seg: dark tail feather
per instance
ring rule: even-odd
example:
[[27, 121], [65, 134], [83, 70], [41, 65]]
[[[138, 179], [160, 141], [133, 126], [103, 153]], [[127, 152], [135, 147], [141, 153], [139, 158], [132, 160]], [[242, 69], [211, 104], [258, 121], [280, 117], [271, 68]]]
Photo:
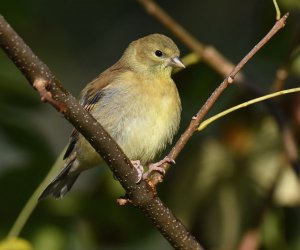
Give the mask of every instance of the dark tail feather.
[[50, 195], [54, 196], [56, 198], [60, 198], [64, 197], [66, 193], [70, 190], [79, 175], [79, 173], [73, 174], [75, 173], [70, 173], [70, 169], [73, 163], [73, 161], [71, 161], [67, 166], [63, 168], [63, 169], [58, 175], [46, 188], [42, 193], [38, 199], [38, 201], [40, 201]]

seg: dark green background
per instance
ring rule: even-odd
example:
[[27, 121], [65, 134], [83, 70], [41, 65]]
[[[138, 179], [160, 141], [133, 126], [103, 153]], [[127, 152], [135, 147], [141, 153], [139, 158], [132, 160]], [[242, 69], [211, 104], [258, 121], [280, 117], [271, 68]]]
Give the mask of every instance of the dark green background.
[[[159, 186], [159, 194], [163, 200], [184, 223], [207, 249], [234, 249], [243, 234], [255, 221], [255, 216], [278, 168], [289, 165], [285, 159], [279, 130], [268, 110], [264, 105], [259, 104], [229, 115], [193, 137], [179, 157], [176, 164], [168, 174], [164, 183]], [[130, 41], [151, 33], [163, 33], [173, 38], [184, 55], [191, 52], [159, 23], [146, 13], [136, 1], [127, 0], [95, 1], [65, 1], [1, 0], [0, 12], [71, 93], [77, 96], [84, 85], [117, 60]], [[117, 206], [115, 200], [124, 193], [107, 168], [103, 167], [84, 173], [64, 200], [50, 200], [41, 202], [26, 225], [21, 236], [29, 240], [37, 250], [118, 249], [171, 249], [169, 245], [139, 210], [130, 206], [122, 207]], [[46, 174], [57, 156], [67, 143], [71, 127], [52, 107], [41, 103], [39, 97], [4, 53], [0, 52], [0, 238], [5, 236], [26, 201]], [[160, 0], [159, 4], [174, 18], [203, 43], [216, 47], [226, 57], [236, 64], [265, 34], [275, 22], [275, 11], [271, 0], [182, 1]], [[290, 51], [299, 44], [300, 5], [298, 0], [281, 0], [282, 11], [292, 11], [287, 26], [248, 63], [244, 71], [254, 84], [266, 92], [271, 90], [276, 70], [288, 60]], [[300, 249], [300, 211], [297, 205], [275, 199], [270, 203], [261, 223], [262, 249]], [[201, 62], [174, 76], [183, 102], [181, 131], [187, 126], [190, 120], [218, 84], [222, 81], [222, 77]], [[249, 99], [251, 95], [242, 87], [234, 85], [227, 90], [217, 102], [210, 115]], [[277, 100], [296, 136], [300, 129], [291, 110], [298, 110], [296, 103], [300, 96], [291, 95]], [[292, 62], [292, 71], [285, 88], [299, 86], [299, 62], [297, 55]], [[296, 189], [292, 186], [282, 197], [288, 197]]]

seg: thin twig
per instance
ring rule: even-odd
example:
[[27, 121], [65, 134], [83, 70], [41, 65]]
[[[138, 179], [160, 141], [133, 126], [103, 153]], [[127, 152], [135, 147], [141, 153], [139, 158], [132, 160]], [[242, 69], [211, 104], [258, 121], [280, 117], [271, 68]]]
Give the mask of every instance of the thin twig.
[[[169, 158], [175, 159], [184, 147], [199, 125], [200, 123], [222, 93], [234, 80], [239, 72], [244, 66], [264, 45], [280, 30], [284, 27], [287, 19], [290, 13], [286, 13], [282, 18], [277, 21], [271, 29], [262, 39], [259, 43], [255, 45], [251, 51], [238, 63], [224, 80], [211, 95], [195, 116], [194, 116], [189, 125], [185, 131], [181, 136], [177, 142], [168, 155]], [[155, 185], [160, 182], [161, 182], [162, 178], [159, 173], [154, 173], [150, 178], [153, 185]], [[166, 172], [170, 166], [169, 164], [163, 164]], [[151, 0], [139, 0], [142, 2], [154, 2]]]
[[277, 2], [276, 0], [273, 0], [273, 2], [276, 12], [276, 20], [279, 20], [281, 16], [281, 12]]
[[[150, 14], [166, 27], [176, 36], [189, 48], [195, 53], [205, 62], [209, 65], [217, 72], [222, 75], [226, 77], [234, 67], [234, 65], [212, 46], [207, 46], [198, 41], [195, 37], [191, 34], [159, 6], [152, 0], [138, 0], [148, 13]], [[253, 92], [256, 96], [260, 96], [266, 94], [260, 90], [252, 84], [249, 84], [249, 80], [244, 76], [242, 72], [238, 72], [240, 73], [235, 77], [235, 81], [240, 83], [248, 92]], [[283, 114], [277, 106], [275, 108], [274, 103], [269, 102], [267, 106], [270, 110], [270, 112], [274, 117], [280, 129], [287, 131], [288, 125], [284, 124], [284, 126], [282, 121], [286, 120]], [[295, 140], [291, 137], [290, 144], [286, 144], [287, 140], [282, 132], [283, 137], [282, 139], [285, 150], [288, 156], [290, 155], [289, 151], [291, 143], [296, 146]], [[294, 164], [293, 159], [289, 159], [292, 165], [297, 172], [299, 170], [297, 164]], [[276, 1], [274, 1], [277, 17], [280, 11], [276, 5]], [[292, 134], [290, 130], [288, 133]]]
[[218, 114], [211, 117], [201, 123], [197, 129], [199, 131], [203, 130], [204, 129], [210, 124], [224, 116], [230, 113], [239, 109], [247, 107], [250, 105], [269, 99], [279, 96], [297, 92], [300, 92], [300, 87], [296, 88], [295, 88], [283, 90], [266, 95], [262, 96], [240, 104], [233, 107], [225, 110], [222, 112], [218, 113]]
[[60, 170], [63, 163], [63, 152], [57, 159], [53, 166], [47, 175], [34, 192], [33, 192], [15, 221], [8, 234], [7, 233], [7, 238], [14, 238], [18, 236], [32, 213], [38, 202], [38, 197], [39, 197], [41, 193], [53, 178], [54, 174], [55, 174]]
[[[143, 6], [148, 13], [154, 17], [175, 35], [188, 47], [193, 51], [198, 54], [198, 56], [220, 74], [226, 76], [233, 67], [233, 64], [219, 53], [214, 47], [204, 45], [200, 42], [171, 17], [152, 0], [138, 0]], [[284, 115], [274, 103], [269, 101], [266, 105], [270, 111], [278, 125], [279, 128], [282, 132], [282, 140], [287, 158], [295, 171], [299, 176], [300, 171], [299, 169], [297, 147], [295, 140], [292, 135], [292, 132], [287, 123]], [[258, 96], [264, 95], [265, 93], [253, 85], [240, 71], [239, 76], [234, 79], [249, 92], [251, 92]], [[245, 241], [245, 246], [249, 246], [248, 238], [251, 242], [249, 243], [254, 243], [253, 247], [259, 242], [255, 239], [258, 233], [256, 228], [254, 233], [252, 228], [246, 232], [243, 238]], [[276, 20], [280, 19], [280, 12], [276, 1], [274, 1], [276, 12]], [[162, 178], [158, 177], [153, 182], [157, 182]], [[267, 196], [265, 200], [269, 200]], [[284, 77], [284, 75], [279, 75]]]
[[[200, 42], [183, 27], [178, 23], [159, 6], [152, 0], [138, 0], [148, 13], [154, 17], [167, 28], [185, 44], [189, 48], [201, 58], [205, 62], [209, 65], [220, 74], [226, 77], [234, 67], [234, 65], [212, 46], [206, 46]], [[290, 130], [287, 124], [283, 122], [286, 121], [283, 113], [277, 105], [270, 101], [265, 103], [269, 109], [280, 129], [285, 131]], [[238, 72], [240, 73], [235, 77], [235, 81], [240, 83], [249, 93], [254, 93], [255, 97], [264, 95], [265, 93], [255, 86], [244, 76], [242, 72]], [[287, 158], [290, 155], [289, 150], [292, 147], [289, 145], [296, 145], [295, 141], [291, 136], [288, 145], [285, 137], [285, 133], [282, 133], [282, 139], [285, 150], [287, 153]], [[296, 165], [293, 159], [288, 158], [291, 164], [297, 173], [299, 171], [298, 163]], [[289, 135], [293, 132], [288, 131]], [[278, 16], [278, 10], [276, 10]]]
[[134, 205], [142, 210], [150, 219], [154, 225], [175, 249], [203, 249], [200, 245], [184, 226], [153, 192], [153, 188], [143, 181], [136, 185], [137, 174], [130, 161], [110, 136], [96, 120], [80, 105], [76, 99], [67, 92], [53, 75], [47, 66], [39, 59], [10, 26], [0, 14], [0, 45], [6, 53], [16, 65], [27, 79], [31, 85], [37, 88], [43, 100], [48, 102], [64, 115], [67, 120], [85, 137], [105, 161], [121, 184], [125, 190], [127, 195]]
[[[230, 72], [235, 66], [228, 60], [212, 46], [207, 46], [198, 41], [195, 37], [191, 34], [167, 13], [158, 5], [152, 0], [137, 0], [145, 9], [148, 13], [154, 17], [167, 28], [185, 44], [189, 48], [195, 53], [205, 62], [209, 65], [220, 74], [227, 77]], [[263, 91], [262, 91], [250, 84], [248, 79], [240, 71], [239, 74], [235, 77], [235, 81], [240, 83], [250, 92], [255, 93], [255, 96], [259, 96], [264, 95]], [[269, 102], [267, 105], [274, 117], [280, 129], [286, 129], [287, 125], [283, 125], [282, 121], [285, 120], [282, 113], [278, 107], [274, 107], [273, 103]], [[283, 135], [283, 144], [287, 153], [290, 147], [290, 146], [286, 144], [286, 140]], [[297, 167], [290, 158], [291, 163], [297, 172]], [[154, 183], [154, 184], [162, 179], [156, 174], [158, 179]], [[291, 140], [295, 146], [296, 142], [292, 138]]]

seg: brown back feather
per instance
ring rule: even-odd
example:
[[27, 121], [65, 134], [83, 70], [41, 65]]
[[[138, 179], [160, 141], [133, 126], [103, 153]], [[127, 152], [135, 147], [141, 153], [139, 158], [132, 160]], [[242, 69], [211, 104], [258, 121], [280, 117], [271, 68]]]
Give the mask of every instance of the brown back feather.
[[[125, 71], [131, 70], [130, 68], [125, 66], [122, 61], [118, 61], [118, 62], [103, 72], [83, 89], [80, 96], [80, 102], [84, 107], [87, 111], [91, 112], [95, 105], [100, 100], [103, 95], [103, 89], [112, 82], [113, 82], [115, 78]], [[68, 158], [72, 153], [78, 140], [79, 136], [79, 132], [75, 129], [73, 129], [70, 138], [69, 144], [63, 158], [64, 159]]]

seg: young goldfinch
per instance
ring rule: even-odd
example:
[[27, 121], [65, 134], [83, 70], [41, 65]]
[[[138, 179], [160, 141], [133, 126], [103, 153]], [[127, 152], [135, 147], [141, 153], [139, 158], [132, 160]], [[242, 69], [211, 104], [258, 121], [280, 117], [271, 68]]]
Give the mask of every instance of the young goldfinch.
[[[115, 140], [125, 153], [132, 161], [137, 170], [143, 165], [148, 164], [170, 143], [179, 126], [181, 109], [181, 102], [175, 84], [171, 78], [171, 72], [174, 67], [185, 67], [179, 58], [179, 50], [171, 39], [161, 34], [151, 34], [130, 43], [120, 60], [102, 73], [94, 80], [85, 87], [81, 93], [80, 103], [84, 106]], [[42, 199], [49, 195], [59, 198], [64, 196], [70, 189], [81, 172], [97, 165], [103, 161], [98, 154], [79, 132], [73, 130], [64, 158], [65, 162], [62, 170], [43, 192], [39, 198]], [[149, 171], [160, 170], [158, 163], [150, 166]]]

